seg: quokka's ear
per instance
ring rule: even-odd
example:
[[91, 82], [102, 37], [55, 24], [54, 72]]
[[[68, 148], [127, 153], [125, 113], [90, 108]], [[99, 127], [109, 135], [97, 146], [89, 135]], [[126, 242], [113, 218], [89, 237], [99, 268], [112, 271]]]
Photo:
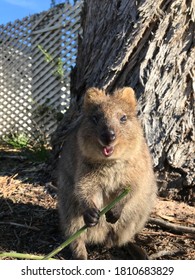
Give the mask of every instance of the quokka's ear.
[[84, 96], [84, 106], [88, 106], [90, 104], [97, 104], [103, 101], [106, 97], [105, 92], [97, 88], [93, 87], [91, 88], [89, 88], [86, 92]]
[[131, 87], [125, 87], [121, 89], [120, 89], [115, 92], [115, 96], [120, 99], [123, 100], [131, 106], [131, 108], [136, 110], [137, 102], [134, 91]]

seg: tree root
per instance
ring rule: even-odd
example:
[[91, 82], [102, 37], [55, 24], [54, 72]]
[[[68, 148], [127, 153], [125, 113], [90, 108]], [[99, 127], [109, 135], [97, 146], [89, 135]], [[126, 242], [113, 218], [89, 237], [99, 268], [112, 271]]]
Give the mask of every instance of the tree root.
[[179, 233], [186, 233], [195, 234], [195, 227], [182, 226], [177, 224], [168, 222], [162, 219], [154, 218], [150, 218], [148, 221], [149, 223], [158, 225], [159, 226], [163, 228], [168, 229], [171, 231], [173, 231]]

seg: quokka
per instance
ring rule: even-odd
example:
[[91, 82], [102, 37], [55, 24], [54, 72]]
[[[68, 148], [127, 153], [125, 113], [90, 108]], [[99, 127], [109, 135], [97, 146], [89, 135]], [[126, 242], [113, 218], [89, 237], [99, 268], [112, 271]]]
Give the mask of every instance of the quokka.
[[[152, 165], [152, 161], [140, 124], [136, 115], [136, 106], [137, 104], [134, 91], [129, 87], [116, 90], [112, 95], [96, 88], [91, 88], [86, 91], [84, 98], [82, 113], [80, 120], [74, 129], [68, 134], [63, 146], [59, 161], [58, 176], [58, 194], [60, 221], [64, 236], [67, 238], [78, 230], [85, 224], [88, 226], [87, 230], [75, 241], [70, 245], [74, 259], [87, 259], [87, 255], [86, 244], [105, 244], [111, 246], [121, 246], [132, 241], [135, 235], [144, 227], [155, 201], [157, 187]], [[100, 217], [100, 210], [108, 204], [128, 186], [131, 188], [129, 194], [118, 203], [105, 215]]]

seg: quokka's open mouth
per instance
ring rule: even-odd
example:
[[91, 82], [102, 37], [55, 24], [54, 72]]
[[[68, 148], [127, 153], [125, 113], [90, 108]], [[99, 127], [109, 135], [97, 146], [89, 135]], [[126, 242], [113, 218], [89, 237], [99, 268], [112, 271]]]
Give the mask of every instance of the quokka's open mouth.
[[105, 146], [107, 147], [103, 147], [103, 152], [104, 156], [108, 157], [111, 156], [114, 150], [114, 147], [112, 146]]

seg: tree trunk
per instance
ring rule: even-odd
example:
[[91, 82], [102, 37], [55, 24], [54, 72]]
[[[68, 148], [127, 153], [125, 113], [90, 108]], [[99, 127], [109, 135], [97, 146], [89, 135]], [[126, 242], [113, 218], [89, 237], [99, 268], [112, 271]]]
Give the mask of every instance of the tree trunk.
[[119, 87], [128, 86], [134, 87], [139, 103], [138, 113], [144, 129], [147, 141], [154, 159], [154, 166], [158, 177], [160, 193], [165, 195], [170, 194], [175, 197], [194, 202], [193, 194], [194, 182], [194, 156], [195, 148], [194, 105], [195, 71], [194, 67], [195, 57], [194, 37], [195, 5], [194, 0], [112, 0], [85, 0], [82, 12], [82, 34], [79, 39], [78, 55], [76, 66], [72, 73], [71, 104], [61, 123], [52, 138], [52, 143], [55, 157], [57, 157], [60, 147], [67, 132], [72, 128], [79, 115], [83, 97], [86, 88], [93, 86], [111, 91]]

